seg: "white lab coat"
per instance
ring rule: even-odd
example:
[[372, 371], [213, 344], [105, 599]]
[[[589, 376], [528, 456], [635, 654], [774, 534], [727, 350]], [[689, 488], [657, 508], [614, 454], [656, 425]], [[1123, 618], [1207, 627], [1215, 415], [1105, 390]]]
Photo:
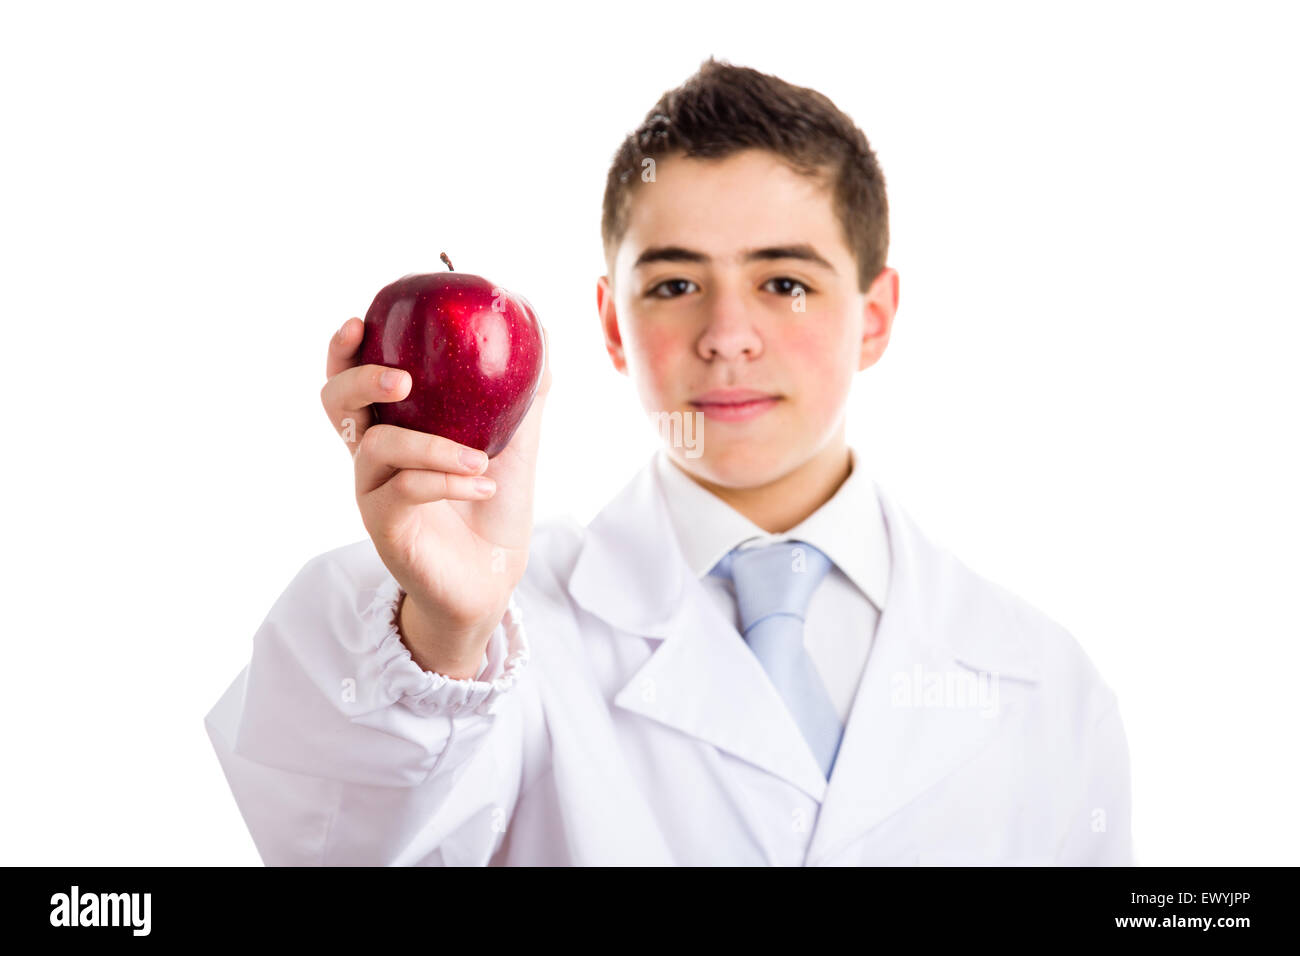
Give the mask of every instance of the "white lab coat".
[[[521, 611], [528, 655], [512, 686], [484, 707], [450, 716], [404, 705], [419, 681], [429, 682], [394, 636], [389, 610], [396, 585], [368, 539], [316, 557], [293, 580], [255, 636], [251, 661], [209, 713], [205, 725], [256, 846], [268, 865], [656, 864], [698, 865], [1131, 864], [1129, 755], [1116, 699], [1071, 635], [1028, 604], [980, 577], [931, 542], [877, 484], [894, 566], [890, 588], [829, 784], [757, 660], [679, 555], [650, 462], [585, 528], [568, 519], [539, 522], [514, 603]], [[437, 700], [470, 682], [449, 682], [423, 699]], [[497, 628], [492, 652], [499, 665], [505, 628]]]

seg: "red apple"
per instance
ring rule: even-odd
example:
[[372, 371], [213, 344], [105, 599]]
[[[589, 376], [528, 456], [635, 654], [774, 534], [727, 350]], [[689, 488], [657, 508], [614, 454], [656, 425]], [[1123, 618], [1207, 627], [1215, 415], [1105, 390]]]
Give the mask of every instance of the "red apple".
[[[540, 382], [544, 365], [544, 340], [540, 324], [527, 300], [481, 277], [454, 271], [408, 275], [381, 289], [366, 314], [360, 362], [404, 369], [413, 377], [408, 397], [398, 402], [378, 402], [370, 407], [376, 421], [436, 434], [484, 451], [491, 459], [506, 447], [530, 408]], [[440, 258], [452, 269], [445, 252]]]

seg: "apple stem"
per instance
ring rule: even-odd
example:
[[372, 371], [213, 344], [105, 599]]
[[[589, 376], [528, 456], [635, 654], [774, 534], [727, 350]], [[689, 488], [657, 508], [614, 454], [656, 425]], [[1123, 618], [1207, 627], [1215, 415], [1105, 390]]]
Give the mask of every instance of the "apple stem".
[[441, 260], [445, 263], [450, 271], [454, 271], [451, 261], [445, 252], [442, 252], [440, 255]]

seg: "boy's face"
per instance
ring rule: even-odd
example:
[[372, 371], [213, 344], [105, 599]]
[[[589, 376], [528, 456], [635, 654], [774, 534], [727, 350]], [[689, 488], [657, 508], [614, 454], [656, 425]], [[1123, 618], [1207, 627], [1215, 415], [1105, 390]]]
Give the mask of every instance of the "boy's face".
[[[631, 377], [647, 415], [681, 413], [683, 429], [677, 430], [659, 419], [667, 450], [679, 466], [702, 479], [731, 488], [757, 488], [784, 477], [824, 456], [844, 454], [844, 411], [854, 373], [874, 363], [885, 349], [898, 299], [898, 274], [887, 267], [865, 294], [857, 289], [857, 261], [844, 239], [829, 190], [790, 169], [778, 156], [763, 150], [747, 150], [723, 159], [689, 159], [679, 154], [657, 159], [654, 182], [639, 182], [632, 198], [627, 233], [615, 253], [612, 275], [598, 280], [598, 302], [608, 351], [617, 369]], [[706, 391], [747, 387], [777, 398], [752, 417], [729, 415], [700, 400]]]

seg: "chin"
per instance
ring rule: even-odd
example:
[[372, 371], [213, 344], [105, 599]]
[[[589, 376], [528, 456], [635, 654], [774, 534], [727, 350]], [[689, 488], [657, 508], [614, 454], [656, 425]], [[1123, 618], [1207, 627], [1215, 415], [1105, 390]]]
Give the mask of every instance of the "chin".
[[728, 488], [760, 487], [777, 480], [789, 472], [798, 458], [797, 450], [787, 443], [776, 441], [765, 443], [746, 442], [710, 443], [706, 435], [700, 446], [699, 457], [689, 457], [693, 450], [673, 447], [667, 451], [678, 464], [693, 475], [708, 482]]

